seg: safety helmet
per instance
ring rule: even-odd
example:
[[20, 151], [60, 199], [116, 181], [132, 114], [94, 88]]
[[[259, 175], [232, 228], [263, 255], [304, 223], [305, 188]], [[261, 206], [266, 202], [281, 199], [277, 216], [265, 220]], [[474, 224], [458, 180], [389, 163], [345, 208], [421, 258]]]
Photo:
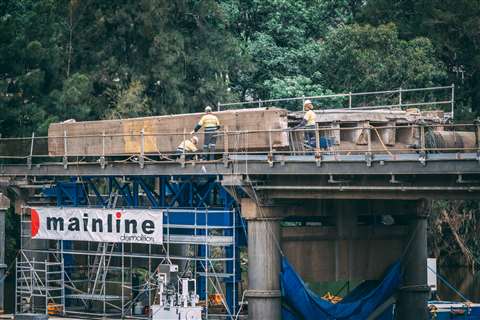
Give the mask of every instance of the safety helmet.
[[308, 99], [304, 101], [303, 105], [304, 109], [313, 109], [312, 101]]
[[198, 144], [199, 140], [197, 136], [194, 136], [190, 139], [195, 143], [193, 144]]
[[207, 113], [212, 112], [212, 108], [210, 106], [206, 106], [205, 108], [205, 112]]

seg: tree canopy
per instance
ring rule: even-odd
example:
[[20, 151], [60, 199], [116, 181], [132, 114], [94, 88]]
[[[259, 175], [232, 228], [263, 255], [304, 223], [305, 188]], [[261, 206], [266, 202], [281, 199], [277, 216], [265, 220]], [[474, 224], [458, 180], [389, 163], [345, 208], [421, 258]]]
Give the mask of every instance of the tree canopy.
[[5, 0], [0, 3], [0, 132], [3, 136], [30, 135], [32, 131], [45, 135], [49, 123], [68, 119], [87, 120], [199, 111], [206, 105], [213, 105], [220, 101], [273, 98], [341, 92], [456, 84], [457, 96], [468, 117], [475, 117], [480, 96], [479, 47], [478, 2], [470, 1], [406, 0], [393, 2], [386, 0], [272, 0], [141, 0], [137, 1], [75, 0]]

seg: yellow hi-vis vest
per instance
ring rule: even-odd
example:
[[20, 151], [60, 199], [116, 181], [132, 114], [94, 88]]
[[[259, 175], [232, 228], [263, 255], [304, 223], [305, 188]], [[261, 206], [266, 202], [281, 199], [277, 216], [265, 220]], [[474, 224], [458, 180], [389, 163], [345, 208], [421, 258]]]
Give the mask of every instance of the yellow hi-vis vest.
[[184, 140], [177, 148], [177, 150], [181, 151], [185, 150], [185, 152], [194, 152], [198, 151], [198, 150], [195, 144], [190, 140]]
[[310, 126], [315, 125], [316, 121], [316, 115], [314, 111], [310, 110], [305, 113], [304, 118], [306, 121], [306, 126]]
[[200, 120], [198, 123], [199, 126], [203, 126], [206, 130], [208, 128], [212, 129], [216, 128], [215, 129], [220, 125], [220, 123], [218, 119], [215, 115], [211, 114], [205, 114]]

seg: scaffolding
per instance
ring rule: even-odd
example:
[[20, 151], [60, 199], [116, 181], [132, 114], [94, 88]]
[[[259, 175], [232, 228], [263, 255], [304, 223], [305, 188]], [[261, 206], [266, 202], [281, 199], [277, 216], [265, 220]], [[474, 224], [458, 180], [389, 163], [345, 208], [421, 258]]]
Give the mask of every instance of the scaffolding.
[[[164, 190], [171, 190], [166, 199], [160, 199], [159, 194], [149, 194], [150, 190], [145, 182], [141, 193], [137, 188], [137, 194], [126, 195], [126, 185], [131, 187], [136, 178], [119, 179], [111, 177], [106, 180], [98, 179], [70, 182], [59, 182], [43, 190], [44, 197], [54, 197], [59, 206], [86, 207], [107, 207], [128, 208], [130, 200], [136, 199], [135, 209], [148, 206], [152, 213], [163, 215], [163, 244], [106, 243], [87, 241], [47, 240], [31, 239], [29, 207], [22, 209], [21, 222], [21, 243], [20, 254], [17, 260], [17, 278], [16, 285], [17, 313], [32, 312], [54, 315], [96, 318], [151, 318], [150, 308], [155, 302], [157, 285], [155, 279], [160, 265], [178, 265], [180, 275], [195, 279], [204, 318], [232, 318], [236, 315], [240, 285], [240, 270], [239, 247], [244, 244], [242, 224], [233, 200], [225, 191], [220, 191], [211, 178], [203, 184], [184, 179], [171, 186], [172, 181], [162, 178]], [[221, 305], [213, 307], [207, 302], [212, 294], [221, 298]], [[152, 206], [149, 196], [164, 204], [169, 207]], [[187, 189], [191, 191], [204, 188], [200, 194], [188, 194]], [[102, 196], [102, 185], [107, 194]], [[191, 204], [190, 208], [178, 208]], [[93, 199], [99, 196], [104, 200]]]

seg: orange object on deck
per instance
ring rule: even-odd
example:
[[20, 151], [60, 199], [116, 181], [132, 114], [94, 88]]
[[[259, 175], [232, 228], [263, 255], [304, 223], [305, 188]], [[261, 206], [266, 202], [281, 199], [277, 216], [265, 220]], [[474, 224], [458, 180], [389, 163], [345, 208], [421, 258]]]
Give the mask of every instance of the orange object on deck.
[[223, 298], [221, 294], [216, 293], [214, 294], [209, 295], [209, 304], [212, 305], [221, 305], [223, 300]]
[[63, 306], [58, 304], [52, 303], [48, 303], [47, 310], [49, 315], [61, 315], [63, 312]]

